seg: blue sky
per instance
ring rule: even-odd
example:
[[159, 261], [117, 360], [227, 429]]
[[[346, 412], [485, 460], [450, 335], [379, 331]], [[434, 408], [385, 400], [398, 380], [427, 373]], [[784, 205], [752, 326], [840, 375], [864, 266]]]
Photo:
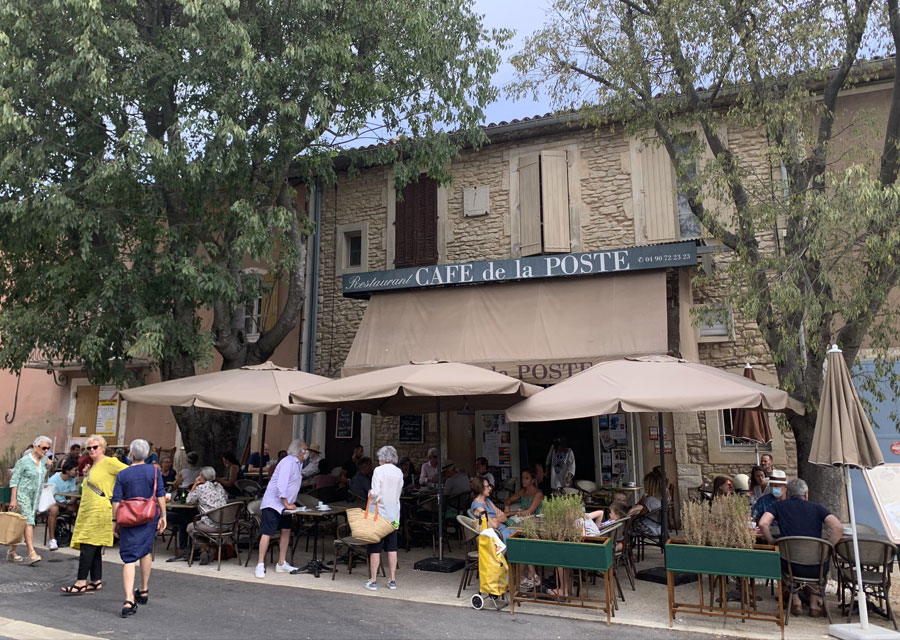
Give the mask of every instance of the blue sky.
[[[516, 34], [511, 42], [511, 48], [504, 52], [504, 61], [494, 78], [495, 85], [501, 87], [514, 79], [514, 70], [508, 62], [509, 57], [519, 50], [524, 39], [543, 24], [548, 1], [542, 0], [475, 0], [474, 7], [476, 12], [484, 15], [484, 23], [487, 28], [507, 28], [515, 30]], [[486, 109], [486, 123], [496, 122], [544, 114], [550, 111], [549, 99], [545, 98], [536, 103], [529, 99], [514, 101], [505, 97], [505, 93], [501, 90], [499, 100]]]

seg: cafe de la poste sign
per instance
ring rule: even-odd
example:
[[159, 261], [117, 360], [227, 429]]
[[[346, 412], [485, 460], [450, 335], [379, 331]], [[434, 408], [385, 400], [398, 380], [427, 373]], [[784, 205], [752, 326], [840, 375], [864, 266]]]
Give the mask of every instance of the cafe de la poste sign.
[[367, 298], [373, 293], [396, 290], [511, 281], [523, 281], [544, 278], [583, 276], [697, 265], [697, 247], [693, 241], [578, 253], [542, 255], [522, 258], [445, 264], [342, 275], [343, 293], [344, 297]]

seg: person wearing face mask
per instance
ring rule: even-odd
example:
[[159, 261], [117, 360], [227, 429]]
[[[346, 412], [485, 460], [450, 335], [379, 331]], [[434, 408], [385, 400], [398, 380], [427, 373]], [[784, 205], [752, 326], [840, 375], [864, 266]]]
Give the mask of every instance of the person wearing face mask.
[[314, 443], [308, 446], [305, 458], [303, 463], [302, 474], [304, 480], [311, 479], [318, 474], [320, 463], [322, 459], [320, 448], [318, 444]]
[[758, 498], [753, 506], [752, 513], [752, 519], [758, 521], [763, 514], [770, 509], [778, 501], [784, 499], [786, 492], [787, 479], [784, 471], [773, 469], [772, 474], [767, 483], [767, 492]]
[[25, 560], [16, 554], [16, 545], [10, 546], [7, 556], [9, 562], [24, 562], [33, 565], [42, 559], [34, 550], [33, 535], [37, 510], [43, 486], [49, 466], [47, 454], [53, 442], [47, 436], [38, 436], [34, 441], [31, 449], [16, 462], [10, 483], [11, 495], [9, 506], [10, 511], [17, 511], [26, 518], [24, 540], [29, 557]]

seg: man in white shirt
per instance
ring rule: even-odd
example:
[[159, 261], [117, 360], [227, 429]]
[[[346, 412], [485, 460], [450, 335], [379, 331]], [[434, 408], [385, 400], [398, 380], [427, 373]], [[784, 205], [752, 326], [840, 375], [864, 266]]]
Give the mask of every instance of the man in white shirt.
[[437, 449], [432, 447], [428, 450], [427, 454], [428, 460], [422, 464], [421, 469], [419, 483], [421, 485], [437, 483], [437, 477], [439, 472], [438, 459], [438, 454]]

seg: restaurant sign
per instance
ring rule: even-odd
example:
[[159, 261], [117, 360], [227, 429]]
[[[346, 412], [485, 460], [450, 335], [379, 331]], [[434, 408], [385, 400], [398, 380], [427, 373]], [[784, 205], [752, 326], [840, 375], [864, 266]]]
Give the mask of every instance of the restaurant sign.
[[343, 295], [347, 297], [368, 298], [372, 293], [396, 290], [507, 281], [521, 281], [545, 278], [582, 276], [697, 265], [697, 245], [692, 241], [677, 243], [578, 253], [544, 255], [513, 259], [445, 264], [343, 275]]

